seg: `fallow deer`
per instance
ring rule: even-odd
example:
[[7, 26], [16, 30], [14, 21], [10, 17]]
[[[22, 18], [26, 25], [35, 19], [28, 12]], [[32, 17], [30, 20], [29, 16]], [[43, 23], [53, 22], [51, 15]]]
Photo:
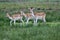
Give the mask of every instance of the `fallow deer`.
[[46, 14], [44, 13], [45, 12], [35, 13], [32, 11], [36, 8], [30, 8], [30, 11], [33, 17], [34, 16], [35, 17], [35, 21], [37, 24], [38, 19], [43, 20], [45, 22], [46, 22], [46, 18], [45, 20]]
[[[22, 11], [20, 11], [22, 15], [26, 18], [27, 21], [26, 24], [28, 23], [30, 19], [34, 19], [36, 19], [33, 17], [31, 13], [25, 13]], [[35, 20], [34, 20], [34, 24], [35, 22]]]
[[11, 20], [10, 23], [11, 26], [13, 21], [14, 21], [14, 26], [17, 19], [18, 20], [19, 20], [23, 22], [22, 18], [23, 16], [22, 15], [18, 13], [13, 15], [11, 15], [8, 13], [7, 12], [7, 17]]

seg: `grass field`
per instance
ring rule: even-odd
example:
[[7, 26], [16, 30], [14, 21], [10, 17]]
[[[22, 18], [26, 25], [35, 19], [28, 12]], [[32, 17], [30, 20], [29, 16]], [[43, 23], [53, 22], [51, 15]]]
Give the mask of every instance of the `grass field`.
[[[6, 10], [10, 11], [9, 10], [11, 11], [9, 12], [12, 12], [16, 10], [18, 10], [24, 7], [27, 8], [32, 6], [35, 7], [47, 8], [49, 6], [45, 5], [34, 4], [30, 5], [32, 4], [29, 5], [25, 4], [25, 6], [23, 5], [11, 3], [0, 3], [0, 40], [60, 40], [60, 10], [56, 10], [50, 11], [44, 10], [46, 13], [47, 14], [46, 19], [46, 21], [48, 22], [44, 23], [40, 20], [39, 20], [37, 25], [33, 25], [32, 21], [31, 20], [27, 26], [24, 22], [24, 24], [20, 23], [20, 25], [18, 20], [16, 24], [17, 25], [14, 25], [10, 26], [9, 24], [10, 20], [6, 17]], [[55, 5], [54, 7], [53, 5], [49, 7], [53, 8], [57, 8], [56, 7], [59, 8], [59, 5], [58, 7]], [[36, 10], [39, 11], [41, 10]], [[21, 26], [21, 24], [22, 24], [22, 25]]]

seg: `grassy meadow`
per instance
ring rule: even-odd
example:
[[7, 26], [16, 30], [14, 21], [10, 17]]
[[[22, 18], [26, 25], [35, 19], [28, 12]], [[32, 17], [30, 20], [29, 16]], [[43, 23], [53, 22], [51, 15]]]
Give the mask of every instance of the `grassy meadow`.
[[[44, 23], [42, 22], [44, 21], [38, 20], [38, 24], [37, 25], [33, 25], [32, 21], [34, 20], [30, 20], [29, 24], [27, 26], [24, 22], [24, 24], [21, 23], [19, 24], [20, 21], [17, 21], [16, 25], [12, 25], [12, 26], [9, 25], [10, 19], [6, 17], [6, 12], [10, 12], [11, 14], [15, 12], [13, 11], [19, 10], [23, 8], [27, 9], [29, 7], [42, 8], [48, 9], [49, 8], [56, 9], [60, 8], [60, 5], [58, 6], [54, 4], [55, 5], [51, 4], [46, 4], [34, 3], [36, 4], [32, 3], [33, 4], [26, 2], [28, 3], [5, 3], [1, 2], [0, 5], [0, 40], [60, 40], [60, 10], [51, 10], [53, 11], [49, 10], [51, 11], [47, 10], [43, 10], [45, 13], [46, 11], [46, 21], [48, 22]], [[36, 13], [37, 12], [42, 10], [39, 10], [35, 9]], [[25, 10], [26, 12], [29, 10]]]

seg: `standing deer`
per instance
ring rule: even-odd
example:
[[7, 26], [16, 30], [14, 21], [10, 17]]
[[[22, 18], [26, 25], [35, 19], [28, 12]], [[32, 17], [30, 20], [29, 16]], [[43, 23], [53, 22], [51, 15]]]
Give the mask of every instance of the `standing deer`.
[[17, 20], [21, 20], [23, 23], [22, 17], [24, 17], [20, 14], [17, 14], [11, 15], [8, 13], [7, 12], [7, 17], [11, 20], [10, 23], [10, 25], [12, 25], [12, 21], [14, 21], [14, 26], [16, 21]]
[[[25, 17], [27, 21], [26, 24], [28, 23], [30, 19], [34, 19], [34, 18], [31, 13], [26, 13], [26, 14], [22, 11], [20, 11], [23, 16]], [[35, 24], [35, 19], [34, 22]]]
[[30, 8], [30, 11], [33, 17], [34, 16], [35, 17], [35, 21], [37, 24], [38, 19], [43, 20], [45, 22], [46, 22], [46, 18], [45, 20], [46, 14], [44, 13], [45, 12], [35, 13], [32, 11], [36, 8]]

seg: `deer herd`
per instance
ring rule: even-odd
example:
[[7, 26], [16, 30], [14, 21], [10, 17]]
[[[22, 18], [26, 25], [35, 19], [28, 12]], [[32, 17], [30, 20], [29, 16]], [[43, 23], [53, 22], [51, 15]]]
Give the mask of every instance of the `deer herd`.
[[15, 26], [16, 21], [18, 20], [22, 21], [23, 24], [24, 22], [22, 18], [25, 17], [26, 21], [26, 24], [28, 24], [29, 20], [32, 19], [33, 19], [35, 25], [36, 22], [37, 24], [38, 19], [43, 20], [41, 21], [46, 22], [46, 18], [44, 17], [46, 17], [46, 13], [44, 12], [38, 12], [40, 13], [32, 11], [36, 8], [28, 8], [30, 12], [31, 13], [25, 13], [25, 12], [21, 10], [20, 13], [18, 13], [11, 15], [9, 13], [5, 14], [7, 15], [7, 17], [11, 20], [10, 23], [11, 26], [13, 21]]

